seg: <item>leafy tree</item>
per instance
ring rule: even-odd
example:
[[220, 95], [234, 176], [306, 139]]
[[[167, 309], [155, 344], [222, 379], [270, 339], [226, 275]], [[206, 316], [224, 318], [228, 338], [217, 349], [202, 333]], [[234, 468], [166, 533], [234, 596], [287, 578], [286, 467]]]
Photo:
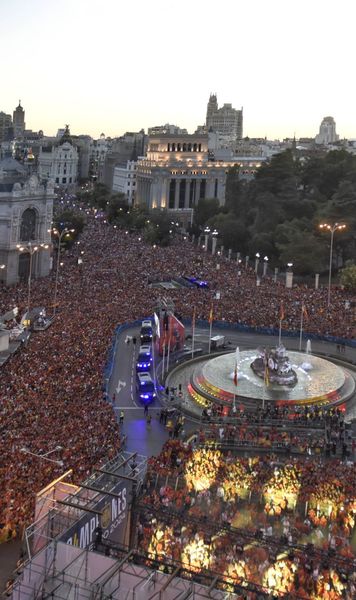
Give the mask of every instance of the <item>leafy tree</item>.
[[323, 270], [327, 260], [327, 250], [322, 240], [316, 236], [314, 232], [301, 221], [294, 221], [279, 225], [276, 230], [276, 246], [279, 251], [279, 261], [286, 266], [288, 262], [293, 262], [293, 270], [299, 274], [306, 274], [320, 272]]
[[208, 220], [207, 224], [211, 229], [216, 228], [219, 233], [219, 239], [223, 244], [226, 249], [231, 249], [238, 252], [245, 253], [247, 249], [248, 233], [247, 229], [241, 221], [237, 219], [233, 213], [220, 213]]
[[194, 219], [196, 224], [201, 227], [205, 225], [210, 218], [219, 213], [219, 203], [218, 199], [214, 198], [200, 198], [197, 206], [194, 212]]
[[341, 284], [347, 289], [352, 291], [356, 291], [356, 264], [354, 264], [350, 263], [341, 270], [340, 277]]

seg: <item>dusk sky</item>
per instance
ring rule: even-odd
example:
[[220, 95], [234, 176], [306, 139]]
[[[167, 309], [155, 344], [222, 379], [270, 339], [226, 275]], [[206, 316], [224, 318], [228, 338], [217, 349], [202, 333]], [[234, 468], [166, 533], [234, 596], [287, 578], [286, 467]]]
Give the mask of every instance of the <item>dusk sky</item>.
[[356, 14], [356, 0], [340, 0], [336, 3], [328, 0], [223, 0], [219, 3], [208, 0], [159, 0], [128, 2], [120, 0], [0, 0], [0, 110], [11, 113], [21, 99], [26, 112], [26, 129], [43, 129], [46, 135], [52, 135], [67, 122], [73, 134], [86, 133], [96, 137], [102, 132], [110, 136], [170, 122], [193, 132], [198, 124], [204, 124], [209, 92], [217, 92], [219, 105], [230, 102], [235, 108], [244, 107], [244, 135], [274, 138], [315, 136], [323, 116], [334, 116], [339, 137], [356, 138], [354, 45]]

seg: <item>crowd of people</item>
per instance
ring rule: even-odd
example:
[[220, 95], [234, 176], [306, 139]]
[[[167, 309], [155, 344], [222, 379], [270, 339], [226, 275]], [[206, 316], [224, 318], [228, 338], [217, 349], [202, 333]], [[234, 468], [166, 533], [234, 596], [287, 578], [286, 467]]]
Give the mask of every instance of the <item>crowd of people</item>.
[[[253, 270], [241, 267], [238, 277], [236, 262], [219, 259], [221, 268], [217, 269], [217, 257], [212, 257], [186, 240], [176, 239], [167, 249], [148, 245], [137, 235], [115, 229], [103, 220], [89, 215], [84, 232], [71, 248], [63, 253], [59, 273], [56, 318], [48, 329], [35, 334], [2, 368], [0, 383], [0, 489], [4, 490], [0, 497], [0, 536], [9, 538], [32, 521], [36, 493], [65, 470], [73, 469], [73, 482], [80, 482], [98, 465], [111, 458], [120, 449], [120, 432], [115, 415], [103, 392], [102, 379], [108, 349], [116, 325], [151, 315], [161, 291], [148, 283], [150, 278], [180, 275], [195, 275], [209, 281], [209, 289], [184, 288], [164, 291], [165, 295], [173, 299], [178, 313], [189, 318], [195, 305], [197, 318], [208, 318], [210, 302], [220, 290], [220, 300], [214, 304], [214, 318], [234, 323], [273, 327], [278, 323], [280, 306], [283, 300], [286, 318], [283, 327], [295, 331], [299, 326], [301, 302], [306, 304], [309, 316], [304, 328], [312, 333], [350, 338], [353, 330], [351, 311], [344, 310], [349, 295], [338, 288], [333, 289], [331, 308], [327, 310], [327, 292], [324, 288], [317, 290], [300, 287], [289, 289], [266, 278], [257, 289]], [[49, 316], [53, 307], [55, 275], [32, 281], [31, 307], [44, 306]], [[18, 306], [20, 316], [25, 312], [28, 292], [27, 281], [10, 288], [1, 287], [0, 314]], [[50, 461], [39, 457], [53, 450]]]
[[170, 564], [183, 563], [184, 567], [195, 574], [209, 569], [224, 579], [227, 591], [234, 591], [234, 584], [245, 585], [249, 582], [278, 597], [337, 600], [343, 598], [352, 600], [356, 593], [356, 553], [353, 539], [356, 517], [356, 468], [354, 463], [344, 463], [335, 460], [325, 463], [309, 459], [281, 459], [274, 456], [243, 458], [205, 446], [195, 448], [176, 440], [167, 442], [159, 456], [150, 459], [147, 484], [140, 502], [138, 547], [148, 553], [150, 558]]

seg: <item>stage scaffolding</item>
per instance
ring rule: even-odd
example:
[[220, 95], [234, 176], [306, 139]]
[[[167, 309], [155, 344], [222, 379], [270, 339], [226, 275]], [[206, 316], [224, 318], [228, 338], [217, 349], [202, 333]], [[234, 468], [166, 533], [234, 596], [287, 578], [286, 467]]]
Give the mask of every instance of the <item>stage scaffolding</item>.
[[[21, 579], [15, 587], [12, 596], [13, 600], [188, 600], [236, 600], [242, 597], [239, 592], [234, 593], [218, 588], [227, 584], [212, 574], [201, 575], [201, 582], [191, 580], [191, 573], [187, 572], [181, 567], [157, 563], [157, 570], [145, 564], [147, 558], [132, 550], [111, 548], [118, 555], [114, 558], [70, 546], [62, 542], [52, 541], [48, 546], [39, 552], [25, 568]], [[246, 592], [246, 588], [241, 588], [241, 593]], [[149, 561], [154, 568], [154, 561]], [[162, 572], [162, 567], [168, 572]]]

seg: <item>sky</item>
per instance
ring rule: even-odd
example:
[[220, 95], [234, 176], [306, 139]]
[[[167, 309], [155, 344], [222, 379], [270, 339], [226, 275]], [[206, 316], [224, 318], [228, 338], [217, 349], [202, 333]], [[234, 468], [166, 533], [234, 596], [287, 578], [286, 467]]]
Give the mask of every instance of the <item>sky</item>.
[[335, 119], [337, 132], [341, 138], [356, 138], [355, 92], [356, 86], [354, 61], [355, 45], [356, 0], [219, 0], [134, 0], [0, 0], [0, 110], [12, 114], [20, 98], [26, 112], [26, 128], [53, 135], [68, 122], [73, 134], [88, 134], [96, 138], [103, 132], [112, 137], [169, 122], [187, 128], [192, 134], [198, 124], [204, 124], [208, 99], [211, 92], [217, 93], [219, 106], [226, 102], [244, 110], [244, 136], [276, 138], [316, 136], [323, 117], [330, 115]]

